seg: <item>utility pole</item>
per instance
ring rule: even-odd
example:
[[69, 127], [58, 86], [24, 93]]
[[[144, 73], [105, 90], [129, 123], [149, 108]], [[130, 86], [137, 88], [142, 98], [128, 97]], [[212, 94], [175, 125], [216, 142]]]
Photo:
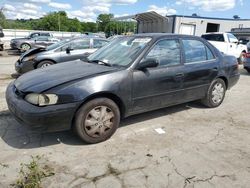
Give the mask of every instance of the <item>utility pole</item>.
[[58, 27], [59, 33], [61, 29], [60, 26], [60, 12], [58, 15]]

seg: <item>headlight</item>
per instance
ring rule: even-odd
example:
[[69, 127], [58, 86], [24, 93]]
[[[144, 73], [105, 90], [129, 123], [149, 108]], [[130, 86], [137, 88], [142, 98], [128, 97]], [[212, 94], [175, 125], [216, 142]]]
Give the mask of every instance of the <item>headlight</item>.
[[33, 56], [30, 56], [23, 58], [22, 62], [23, 61], [30, 61], [34, 60], [36, 56], [34, 54]]
[[30, 103], [35, 105], [42, 106], [52, 105], [56, 104], [58, 100], [58, 96], [54, 94], [40, 94], [32, 93], [30, 94], [29, 94], [25, 96], [25, 100]]

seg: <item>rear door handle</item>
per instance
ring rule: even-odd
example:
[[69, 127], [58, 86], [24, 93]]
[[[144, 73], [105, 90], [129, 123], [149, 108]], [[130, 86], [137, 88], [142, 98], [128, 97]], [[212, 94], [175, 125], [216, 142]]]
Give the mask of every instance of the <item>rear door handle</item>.
[[184, 77], [184, 73], [178, 73], [174, 76], [177, 78], [183, 78]]

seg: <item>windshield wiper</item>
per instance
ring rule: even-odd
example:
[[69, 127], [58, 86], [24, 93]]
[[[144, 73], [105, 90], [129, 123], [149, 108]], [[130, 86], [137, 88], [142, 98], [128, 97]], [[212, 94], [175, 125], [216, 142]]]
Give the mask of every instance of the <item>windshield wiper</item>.
[[112, 65], [109, 63], [105, 62], [101, 60], [90, 60], [87, 62], [91, 62], [89, 63], [93, 62], [98, 64], [107, 66], [111, 67]]

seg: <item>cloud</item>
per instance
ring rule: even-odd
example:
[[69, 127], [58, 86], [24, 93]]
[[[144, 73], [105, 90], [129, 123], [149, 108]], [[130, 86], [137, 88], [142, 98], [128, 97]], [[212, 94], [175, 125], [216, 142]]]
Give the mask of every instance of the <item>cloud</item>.
[[[185, 4], [183, 3], [190, 5], [188, 6], [199, 8], [203, 10], [208, 12], [215, 11], [224, 11], [229, 10], [235, 7], [236, 3], [237, 0], [180, 0], [175, 3], [177, 4]], [[239, 2], [242, 2], [242, 0], [239, 0]]]
[[71, 1], [67, 1], [71, 3], [62, 3], [62, 0], [6, 0], [5, 11], [6, 17], [10, 19], [16, 19], [16, 18], [20, 19], [39, 18], [45, 14], [46, 8], [50, 7], [54, 8], [51, 10], [56, 11], [61, 10], [65, 10], [70, 18], [77, 18], [82, 21], [95, 21], [98, 14], [105, 13], [110, 13], [111, 7], [115, 5], [124, 6], [134, 4], [139, 0], [78, 0], [75, 2], [80, 2], [80, 7], [76, 9], [72, 9]]
[[176, 14], [177, 11], [175, 9], [169, 8], [165, 6], [161, 7], [159, 7], [155, 5], [150, 5], [148, 11], [154, 11], [158, 13], [159, 14], [163, 15], [163, 16]]
[[28, 0], [29, 2], [36, 3], [50, 3], [52, 1], [50, 0]]
[[28, 19], [32, 18], [34, 19], [42, 17], [44, 14], [44, 12], [42, 12], [42, 8], [39, 6], [35, 4], [29, 3], [17, 3], [17, 2], [13, 5], [9, 4], [5, 4], [3, 7], [4, 12], [7, 18], [12, 19]]
[[70, 4], [66, 3], [51, 2], [47, 5], [49, 6], [57, 9], [66, 9], [64, 10], [68, 9], [71, 9], [72, 8]]
[[82, 4], [83, 4], [82, 8], [79, 10], [68, 11], [67, 14], [68, 12], [69, 17], [73, 18], [77, 18], [82, 21], [95, 21], [98, 14], [103, 13], [108, 13], [110, 12], [110, 8], [114, 5], [126, 5], [133, 4], [137, 2], [137, 0], [82, 0]]

